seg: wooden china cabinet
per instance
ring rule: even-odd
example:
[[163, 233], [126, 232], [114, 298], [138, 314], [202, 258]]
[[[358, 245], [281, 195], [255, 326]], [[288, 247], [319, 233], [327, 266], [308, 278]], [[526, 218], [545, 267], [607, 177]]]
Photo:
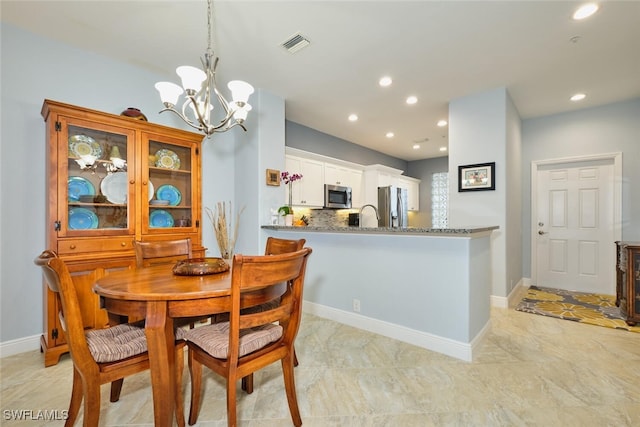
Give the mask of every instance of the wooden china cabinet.
[[616, 305], [620, 307], [620, 311], [625, 320], [628, 325], [633, 326], [640, 322], [640, 242], [616, 242]]
[[[201, 229], [201, 135], [151, 123], [129, 117], [94, 111], [45, 99], [41, 113], [46, 123], [47, 157], [47, 207], [46, 248], [56, 250], [69, 267], [79, 299], [86, 329], [108, 326], [107, 312], [99, 307], [99, 298], [91, 291], [94, 281], [112, 271], [135, 267], [134, 241], [191, 238], [195, 257], [204, 256]], [[41, 339], [41, 348], [45, 355], [45, 366], [55, 365], [62, 354], [68, 351], [58, 317], [59, 303], [53, 293], [44, 285], [44, 333]]]

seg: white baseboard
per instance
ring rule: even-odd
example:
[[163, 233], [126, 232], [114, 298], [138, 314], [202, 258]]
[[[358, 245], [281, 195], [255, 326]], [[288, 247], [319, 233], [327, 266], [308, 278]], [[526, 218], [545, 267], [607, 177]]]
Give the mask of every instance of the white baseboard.
[[513, 307], [519, 302], [522, 296], [521, 293], [529, 288], [530, 284], [530, 279], [526, 278], [521, 278], [519, 282], [515, 286], [507, 297], [493, 296], [495, 295], [490, 296], [490, 303], [492, 307], [502, 308], [506, 308]]
[[399, 325], [322, 305], [304, 300], [303, 308], [305, 312], [340, 323], [381, 335], [453, 357], [468, 362], [473, 361], [473, 354], [482, 344], [491, 328], [489, 321], [471, 343], [465, 343], [420, 331], [412, 329]]
[[9, 356], [39, 349], [40, 347], [40, 341], [41, 335], [36, 335], [34, 336], [26, 337], [0, 343], [0, 358], [3, 358]]

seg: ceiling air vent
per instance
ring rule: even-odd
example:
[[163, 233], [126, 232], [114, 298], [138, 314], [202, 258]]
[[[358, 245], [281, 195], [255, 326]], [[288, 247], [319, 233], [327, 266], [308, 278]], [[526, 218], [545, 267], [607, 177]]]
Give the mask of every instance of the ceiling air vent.
[[291, 53], [294, 53], [309, 45], [310, 41], [300, 34], [298, 33], [292, 36], [284, 42], [283, 41], [282, 45], [285, 49]]

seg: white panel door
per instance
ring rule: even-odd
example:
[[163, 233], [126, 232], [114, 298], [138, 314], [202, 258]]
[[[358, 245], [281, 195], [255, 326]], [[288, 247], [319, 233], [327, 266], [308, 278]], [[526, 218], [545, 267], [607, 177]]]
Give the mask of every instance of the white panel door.
[[537, 177], [537, 218], [536, 251], [537, 255], [536, 284], [540, 286], [613, 295], [615, 294], [615, 278], [614, 273], [615, 263], [614, 202], [613, 163], [609, 160], [595, 160], [582, 162], [550, 165], [539, 169]]

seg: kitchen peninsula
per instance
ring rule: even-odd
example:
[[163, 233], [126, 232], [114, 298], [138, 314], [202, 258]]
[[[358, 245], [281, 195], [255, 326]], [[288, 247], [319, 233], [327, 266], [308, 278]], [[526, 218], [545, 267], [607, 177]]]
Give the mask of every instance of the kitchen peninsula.
[[346, 324], [400, 340], [463, 360], [472, 361], [474, 351], [481, 343], [490, 326], [491, 260], [491, 234], [498, 226], [449, 228], [445, 229], [415, 228], [316, 227], [262, 226], [268, 236], [296, 239], [303, 237], [314, 251], [307, 268], [304, 293], [305, 311]]

